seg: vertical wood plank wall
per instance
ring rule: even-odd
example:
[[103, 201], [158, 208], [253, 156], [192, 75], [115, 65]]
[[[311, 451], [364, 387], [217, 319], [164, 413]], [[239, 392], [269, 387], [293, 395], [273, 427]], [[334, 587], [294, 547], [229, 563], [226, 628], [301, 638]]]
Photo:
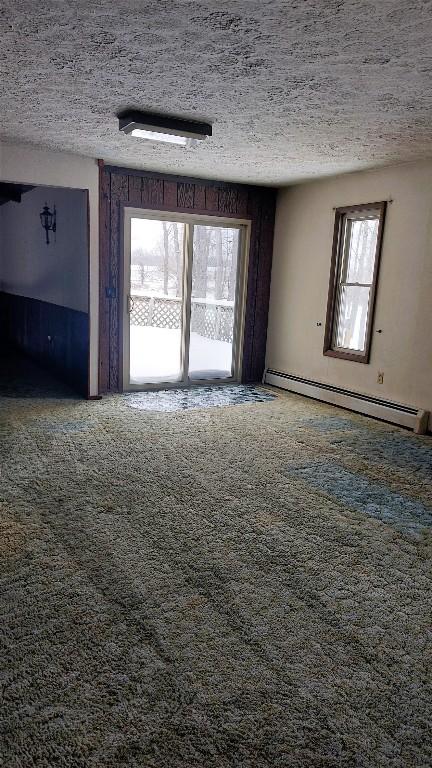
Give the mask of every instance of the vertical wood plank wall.
[[8, 293], [0, 291], [0, 337], [3, 345], [8, 345], [22, 352], [50, 370], [84, 396], [88, 396], [89, 326], [89, 317], [87, 313], [28, 297]]
[[260, 381], [264, 370], [272, 254], [276, 189], [170, 176], [105, 165], [100, 161], [100, 327], [99, 354], [99, 393], [121, 391], [122, 341], [121, 334], [123, 254], [123, 210], [128, 207], [249, 219], [251, 223], [251, 233], [243, 351], [242, 382]]

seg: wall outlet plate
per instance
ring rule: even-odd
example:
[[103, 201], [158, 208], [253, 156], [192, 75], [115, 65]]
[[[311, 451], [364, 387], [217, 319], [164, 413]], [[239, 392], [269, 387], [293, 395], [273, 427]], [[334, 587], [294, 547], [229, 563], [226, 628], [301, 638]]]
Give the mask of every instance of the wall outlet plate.
[[377, 383], [379, 384], [383, 384], [384, 380], [384, 372], [379, 371], [377, 377]]

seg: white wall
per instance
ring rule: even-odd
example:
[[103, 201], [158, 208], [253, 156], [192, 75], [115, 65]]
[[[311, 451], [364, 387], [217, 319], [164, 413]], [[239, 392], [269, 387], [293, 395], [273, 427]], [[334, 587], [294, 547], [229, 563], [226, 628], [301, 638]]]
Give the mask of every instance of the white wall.
[[[52, 187], [36, 187], [23, 194], [20, 203], [11, 201], [0, 207], [0, 290], [45, 301], [84, 312], [88, 312], [88, 261], [87, 196], [84, 191]], [[50, 242], [47, 246], [45, 232], [42, 228], [39, 215], [45, 203], [52, 209], [56, 205], [57, 215], [57, 232], [49, 234]]]
[[[432, 160], [341, 176], [282, 189], [278, 194], [266, 365], [272, 368], [432, 411]], [[333, 207], [390, 199], [394, 200], [388, 207], [384, 235], [370, 362], [365, 364], [323, 356], [323, 345], [334, 219]], [[377, 384], [378, 371], [384, 372], [384, 384]]]
[[54, 152], [23, 145], [0, 143], [0, 180], [38, 185], [45, 185], [89, 190], [90, 263], [90, 394], [96, 394], [98, 390], [98, 307], [99, 293], [98, 289], [99, 259], [98, 232], [98, 168], [96, 160], [66, 153]]

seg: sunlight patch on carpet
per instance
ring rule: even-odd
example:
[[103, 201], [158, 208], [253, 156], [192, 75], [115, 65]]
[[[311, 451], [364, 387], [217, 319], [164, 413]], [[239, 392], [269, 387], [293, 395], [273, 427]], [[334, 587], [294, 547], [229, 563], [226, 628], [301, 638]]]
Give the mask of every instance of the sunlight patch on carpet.
[[367, 478], [348, 471], [341, 466], [323, 461], [315, 461], [299, 467], [291, 467], [288, 474], [303, 480], [309, 485], [322, 491], [327, 495], [349, 508], [365, 514], [393, 527], [401, 533], [417, 538], [422, 536], [425, 531], [432, 526], [432, 510], [421, 503], [400, 494], [392, 492], [388, 487], [371, 482]]
[[250, 386], [238, 385], [230, 386], [225, 385], [221, 386], [206, 386], [187, 389], [174, 389], [125, 395], [127, 403], [132, 408], [148, 411], [172, 412], [191, 409], [208, 408], [265, 402], [274, 400], [277, 396], [267, 391]]

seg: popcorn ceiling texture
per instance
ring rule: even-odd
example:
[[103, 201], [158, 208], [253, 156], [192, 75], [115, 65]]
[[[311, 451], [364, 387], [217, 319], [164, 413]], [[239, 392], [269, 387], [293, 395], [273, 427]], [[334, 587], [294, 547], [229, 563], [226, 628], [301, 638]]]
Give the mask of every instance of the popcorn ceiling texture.
[[[420, 158], [432, 154], [432, 3], [428, 0], [382, 0], [378, 3], [365, 0], [217, 0], [121, 0], [73, 1], [55, 0], [42, 6], [30, 0], [4, 0], [0, 9], [1, 55], [0, 137], [152, 170], [231, 180], [272, 184]], [[215, 136], [203, 146], [185, 149], [136, 140], [119, 134], [115, 113], [128, 106], [212, 121]]]

